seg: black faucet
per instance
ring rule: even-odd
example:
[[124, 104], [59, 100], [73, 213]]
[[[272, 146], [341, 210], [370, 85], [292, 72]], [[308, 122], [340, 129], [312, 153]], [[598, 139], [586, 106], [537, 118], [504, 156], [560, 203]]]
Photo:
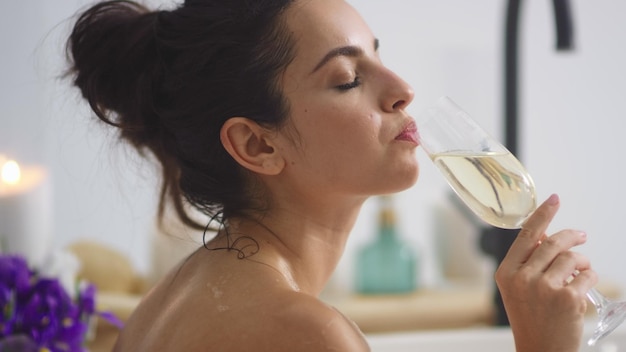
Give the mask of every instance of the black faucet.
[[[505, 29], [505, 49], [504, 58], [505, 64], [504, 97], [505, 101], [504, 108], [505, 145], [511, 152], [519, 158], [518, 146], [518, 43], [519, 13], [521, 0], [508, 0]], [[481, 246], [484, 252], [494, 257], [498, 266], [504, 258], [518, 231], [491, 227], [483, 229], [481, 235]], [[568, 0], [553, 0], [556, 29], [556, 50], [569, 50], [573, 48], [572, 42], [573, 32], [571, 14]], [[494, 325], [510, 325], [505, 311], [499, 290], [496, 287], [494, 295], [495, 312]]]

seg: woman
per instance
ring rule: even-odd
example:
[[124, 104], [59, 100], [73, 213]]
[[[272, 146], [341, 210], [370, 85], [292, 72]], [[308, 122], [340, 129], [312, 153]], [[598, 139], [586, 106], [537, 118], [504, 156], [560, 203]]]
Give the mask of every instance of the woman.
[[[219, 223], [219, 233], [177, 267], [147, 294], [128, 322], [116, 345], [115, 351], [368, 351], [367, 343], [356, 325], [317, 298], [338, 262], [363, 202], [370, 196], [400, 191], [412, 186], [418, 177], [416, 128], [405, 109], [414, 97], [410, 87], [382, 64], [377, 54], [378, 42], [357, 12], [342, 0], [188, 0], [176, 10], [151, 12], [136, 3], [121, 1], [101, 3], [82, 13], [67, 43], [76, 84], [101, 119], [120, 128], [121, 136], [140, 150], [154, 154], [163, 167], [161, 206], [170, 201], [186, 223], [195, 225], [184, 211], [186, 201]], [[507, 308], [519, 351], [576, 351], [580, 343], [586, 292], [597, 280], [586, 259], [569, 249], [585, 241], [584, 233], [567, 229], [548, 237], [543, 234], [558, 208], [558, 198], [552, 195], [528, 221], [496, 274]], [[568, 284], [568, 279], [574, 271], [580, 273]]]

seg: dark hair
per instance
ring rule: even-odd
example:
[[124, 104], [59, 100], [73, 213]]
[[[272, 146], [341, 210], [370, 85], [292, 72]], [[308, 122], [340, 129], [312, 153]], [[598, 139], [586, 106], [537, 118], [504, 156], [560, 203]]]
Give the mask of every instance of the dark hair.
[[220, 222], [234, 215], [243, 215], [255, 205], [254, 195], [246, 186], [247, 174], [223, 148], [219, 136], [221, 127], [227, 119], [237, 116], [246, 117], [269, 127], [282, 127], [290, 107], [281, 92], [278, 78], [293, 58], [294, 44], [281, 15], [294, 0], [189, 0], [172, 11], [152, 11], [134, 1], [108, 1], [96, 4], [80, 15], [68, 40], [67, 51], [71, 66], [68, 73], [74, 76], [74, 83], [100, 119], [119, 128], [121, 138], [127, 140], [142, 153], [147, 150], [154, 154], [162, 166], [162, 183], [158, 215], [163, 216], [165, 202], [172, 201], [177, 214], [186, 225], [199, 227], [185, 211], [184, 200]]

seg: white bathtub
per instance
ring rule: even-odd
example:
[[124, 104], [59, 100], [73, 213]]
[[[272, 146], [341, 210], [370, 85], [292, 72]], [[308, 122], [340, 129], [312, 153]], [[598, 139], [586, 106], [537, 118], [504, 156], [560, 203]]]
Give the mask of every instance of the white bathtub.
[[[510, 329], [506, 328], [477, 328], [457, 330], [385, 334], [375, 334], [367, 336], [372, 352], [456, 352], [460, 351], [467, 352], [515, 352], [514, 345]], [[580, 352], [626, 352], [626, 325], [621, 326], [594, 347], [587, 346], [586, 342], [596, 323], [591, 321], [586, 325], [584, 340]]]

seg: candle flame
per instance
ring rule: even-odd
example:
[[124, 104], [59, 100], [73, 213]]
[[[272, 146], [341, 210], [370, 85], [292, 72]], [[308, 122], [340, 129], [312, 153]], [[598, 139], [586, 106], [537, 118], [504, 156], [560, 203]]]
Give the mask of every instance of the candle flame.
[[13, 185], [19, 182], [21, 177], [21, 173], [19, 165], [16, 161], [9, 160], [3, 163], [5, 164], [0, 165], [0, 181], [6, 184]]

